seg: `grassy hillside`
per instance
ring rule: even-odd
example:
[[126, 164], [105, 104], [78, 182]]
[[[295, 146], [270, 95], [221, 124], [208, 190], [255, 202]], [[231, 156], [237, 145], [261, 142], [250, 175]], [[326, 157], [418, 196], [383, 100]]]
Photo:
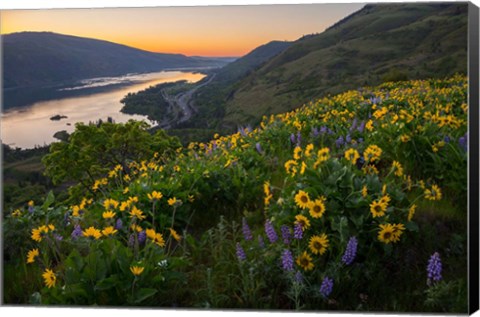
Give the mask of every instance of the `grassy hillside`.
[[467, 66], [467, 3], [445, 4], [374, 4], [368, 5], [320, 34], [297, 41], [287, 49], [235, 85], [235, 90], [231, 91], [226, 103], [225, 114], [222, 125], [234, 129], [238, 124], [258, 123], [263, 114], [280, 113], [293, 109], [314, 98], [336, 93], [368, 84], [372, 85], [391, 80], [433, 78], [440, 78], [457, 72], [466, 74]]
[[[96, 164], [89, 169], [105, 168], [101, 175], [90, 182], [89, 192], [72, 194], [71, 205], [56, 203], [53, 195], [10, 212], [4, 220], [4, 303], [9, 304], [174, 307], [236, 309], [267, 309], [466, 313], [468, 300], [467, 248], [467, 113], [467, 77], [455, 76], [443, 80], [405, 81], [352, 90], [332, 97], [319, 99], [291, 112], [264, 117], [258, 127], [227, 135], [215, 135], [209, 142], [193, 143], [177, 150], [174, 155], [151, 154], [151, 158], [109, 168]], [[94, 136], [85, 142], [100, 143]], [[100, 140], [109, 140], [103, 132]], [[81, 150], [88, 153], [87, 144]]]
[[197, 115], [188, 124], [189, 127], [197, 127], [196, 122], [200, 123], [199, 127], [210, 127], [214, 126], [218, 123], [217, 119], [224, 116], [226, 101], [230, 99], [232, 94], [236, 90], [236, 85], [239, 81], [247, 76], [267, 61], [282, 52], [292, 44], [291, 42], [281, 41], [273, 41], [258, 47], [244, 56], [214, 72], [214, 77], [210, 83], [197, 91], [194, 96], [194, 103], [197, 109]]

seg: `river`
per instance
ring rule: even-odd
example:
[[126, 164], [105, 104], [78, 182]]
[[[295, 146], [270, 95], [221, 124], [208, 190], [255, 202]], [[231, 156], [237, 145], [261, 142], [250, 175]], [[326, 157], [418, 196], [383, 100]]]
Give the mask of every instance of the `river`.
[[[71, 90], [86, 89], [86, 95], [46, 101], [40, 101], [28, 106], [9, 110], [2, 113], [1, 126], [1, 141], [13, 147], [26, 148], [32, 148], [36, 146], [42, 146], [57, 141], [53, 136], [57, 131], [65, 130], [72, 133], [76, 122], [94, 122], [99, 119], [106, 120], [109, 116], [116, 122], [126, 122], [131, 119], [138, 120], [143, 120], [152, 124], [145, 116], [124, 114], [119, 111], [123, 105], [119, 102], [126, 94], [136, 92], [157, 84], [182, 80], [190, 82], [196, 82], [202, 79], [206, 75], [199, 73], [172, 71], [164, 71], [162, 72], [130, 75], [118, 77], [100, 78], [81, 81], [75, 86], [67, 88]], [[89, 94], [88, 89], [101, 86], [107, 86], [112, 84], [122, 84], [122, 86], [109, 91]], [[55, 121], [49, 119], [56, 115], [68, 116], [67, 118]]]

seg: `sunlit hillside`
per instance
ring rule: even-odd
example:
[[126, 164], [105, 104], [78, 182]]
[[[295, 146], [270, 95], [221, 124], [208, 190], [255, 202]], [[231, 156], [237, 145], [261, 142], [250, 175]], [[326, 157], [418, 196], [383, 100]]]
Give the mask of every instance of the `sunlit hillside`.
[[[434, 312], [467, 312], [467, 238], [466, 234], [467, 142], [467, 77], [458, 75], [440, 80], [387, 82], [377, 87], [366, 87], [315, 101], [291, 112], [264, 117], [259, 126], [242, 128], [232, 135], [217, 135], [209, 142], [180, 147], [178, 142], [160, 136], [144, 146], [153, 152], [145, 158], [88, 163], [89, 153], [98, 150], [108, 154], [113, 150], [104, 144], [113, 140], [121, 145], [123, 124], [116, 125], [109, 123], [88, 127], [80, 125], [64, 145], [54, 146], [44, 160], [52, 180], [78, 176], [82, 183], [70, 189], [69, 203], [57, 203], [52, 193], [42, 201], [25, 201], [24, 207], [11, 212], [4, 221], [4, 302], [8, 304], [115, 305], [177, 307], [384, 311]], [[134, 135], [140, 141], [144, 126], [138, 125]], [[78, 147], [80, 139], [92, 146]], [[70, 165], [61, 160], [68, 152]], [[163, 151], [155, 150], [161, 141]]]

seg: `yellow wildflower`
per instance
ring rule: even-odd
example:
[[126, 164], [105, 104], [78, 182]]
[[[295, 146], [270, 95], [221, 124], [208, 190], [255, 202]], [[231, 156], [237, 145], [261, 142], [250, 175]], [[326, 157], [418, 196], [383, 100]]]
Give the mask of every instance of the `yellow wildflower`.
[[300, 214], [299, 214], [295, 216], [295, 224], [300, 224], [302, 228], [303, 231], [309, 228], [310, 226], [310, 221], [304, 216]]
[[42, 275], [43, 279], [44, 277], [44, 282], [47, 287], [50, 288], [55, 286], [56, 282], [56, 276], [52, 270], [48, 269], [46, 269]]
[[119, 203], [119, 202], [113, 199], [106, 199], [103, 204], [104, 208], [107, 210], [114, 209], [118, 207]]
[[107, 227], [102, 230], [102, 234], [105, 236], [107, 236], [115, 234], [118, 231], [112, 226], [108, 226], [110, 227]]
[[111, 219], [115, 217], [116, 213], [112, 211], [105, 211], [107, 212], [103, 212], [102, 217], [105, 219]]
[[440, 188], [436, 185], [432, 185], [431, 189], [425, 189], [424, 194], [426, 199], [431, 200], [441, 200], [442, 196], [442, 194]]
[[368, 194], [368, 189], [366, 185], [365, 184], [362, 188], [361, 193], [362, 193], [362, 197], [366, 198]]
[[181, 239], [181, 236], [172, 228], [169, 228], [170, 234], [178, 243]]
[[37, 249], [33, 249], [28, 252], [27, 259], [27, 263], [34, 263], [35, 261], [35, 257], [39, 256], [39, 252], [38, 247]]
[[326, 251], [329, 245], [329, 241], [327, 235], [324, 233], [319, 236], [317, 235], [311, 237], [309, 243], [309, 247], [312, 253], [317, 254], [323, 255]]
[[399, 177], [403, 176], [403, 168], [401, 164], [397, 161], [393, 161], [392, 166], [393, 172], [394, 170], [394, 175], [398, 176]]
[[139, 210], [135, 205], [130, 212], [130, 217], [133, 218], [138, 218], [136, 219], [142, 220], [146, 218], [146, 217], [141, 210]]
[[405, 143], [409, 141], [410, 139], [410, 137], [408, 135], [404, 134], [400, 136], [400, 138], [401, 142]]
[[130, 270], [134, 276], [138, 276], [142, 274], [144, 270], [144, 267], [135, 266], [131, 266], [130, 269]]
[[41, 242], [43, 238], [43, 237], [49, 230], [47, 226], [43, 225], [35, 229], [32, 229], [32, 232], [31, 237], [34, 241]]
[[360, 156], [357, 150], [356, 150], [352, 148], [345, 152], [344, 157], [354, 165]]
[[92, 226], [87, 229], [83, 231], [82, 232], [83, 236], [89, 238], [87, 237], [92, 237], [95, 239], [99, 239], [102, 235], [100, 231], [101, 230], [96, 229], [96, 228]]
[[301, 158], [301, 154], [302, 150], [301, 147], [297, 146], [296, 146], [294, 150], [294, 154], [293, 156], [295, 160], [299, 160]]
[[297, 257], [296, 261], [297, 265], [301, 267], [306, 271], [312, 270], [314, 267], [311, 256], [305, 251], [302, 254]]
[[303, 209], [309, 208], [308, 207], [310, 203], [310, 199], [308, 193], [307, 193], [302, 190], [300, 190], [295, 196], [295, 201], [298, 207], [299, 207]]
[[149, 199], [149, 200], [153, 201], [154, 200], [160, 200], [163, 196], [164, 195], [160, 192], [154, 191], [150, 194], [151, 193], [147, 194], [147, 195]]
[[395, 242], [396, 236], [395, 231], [396, 233], [396, 229], [393, 225], [389, 224], [380, 224], [379, 226], [381, 230], [379, 231], [378, 236], [378, 240], [386, 244], [393, 242]]
[[312, 218], [320, 218], [322, 217], [324, 213], [326, 208], [324, 203], [326, 199], [326, 198], [322, 196], [315, 200], [310, 202], [309, 207], [309, 213]]
[[415, 204], [413, 204], [409, 209], [409, 211], [407, 219], [409, 221], [411, 221], [415, 213], [417, 205]]
[[314, 148], [314, 145], [312, 144], [308, 144], [306, 147], [305, 152], [304, 152], [306, 157], [310, 157], [312, 152]]
[[379, 201], [373, 201], [370, 205], [370, 211], [372, 215], [374, 218], [384, 216], [388, 206], [387, 203], [381, 200], [377, 200]]

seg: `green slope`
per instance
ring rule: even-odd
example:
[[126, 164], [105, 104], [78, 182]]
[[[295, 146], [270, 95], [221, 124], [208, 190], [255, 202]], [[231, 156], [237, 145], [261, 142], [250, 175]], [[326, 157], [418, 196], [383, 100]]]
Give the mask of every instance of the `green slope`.
[[293, 109], [315, 98], [368, 84], [374, 85], [388, 80], [434, 78], [447, 76], [457, 72], [466, 74], [467, 66], [467, 3], [438, 4], [382, 4], [368, 5], [320, 34], [299, 40], [254, 72], [236, 84], [227, 101], [222, 126], [233, 130], [238, 124], [257, 123], [264, 114], [279, 113]]
[[[226, 102], [237, 88], [236, 86], [240, 81], [266, 62], [289, 47], [293, 43], [285, 41], [273, 41], [258, 47], [246, 55], [223, 67], [216, 71], [214, 77], [208, 85], [198, 89], [194, 97], [194, 101], [197, 108], [197, 115], [193, 121], [188, 123], [189, 127], [195, 126], [195, 122], [200, 123], [199, 127], [210, 126], [216, 126], [218, 118], [223, 118]], [[209, 81], [210, 77], [205, 79]]]

